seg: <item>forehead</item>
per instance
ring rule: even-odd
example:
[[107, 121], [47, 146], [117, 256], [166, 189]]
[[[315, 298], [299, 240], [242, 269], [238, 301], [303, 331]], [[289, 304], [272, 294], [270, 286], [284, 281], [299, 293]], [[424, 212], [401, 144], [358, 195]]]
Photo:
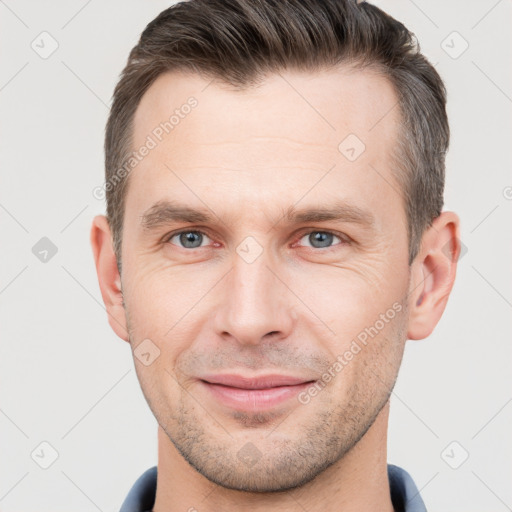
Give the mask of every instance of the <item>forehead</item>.
[[[189, 184], [188, 198], [197, 200], [203, 194], [216, 194], [221, 198], [235, 189], [240, 200], [259, 197], [262, 203], [275, 204], [277, 190], [281, 189], [280, 197], [286, 201], [304, 193], [308, 185], [316, 183], [313, 195], [343, 184], [347, 192], [365, 185], [367, 202], [371, 203], [377, 190], [371, 190], [363, 181], [383, 179], [380, 186], [393, 181], [391, 151], [396, 141], [399, 113], [395, 91], [387, 79], [374, 71], [337, 68], [328, 71], [310, 72], [287, 71], [268, 75], [258, 86], [239, 91], [217, 80], [205, 79], [196, 74], [170, 71], [159, 76], [142, 98], [135, 115], [132, 150], [139, 154], [144, 146], [151, 147], [137, 162], [131, 174], [126, 206], [140, 212], [161, 199], [172, 198], [177, 186], [183, 189]], [[317, 183], [320, 177], [332, 168], [336, 168], [323, 183]], [[396, 195], [396, 190], [384, 191], [389, 195]]]
[[[397, 120], [398, 109], [393, 108], [398, 102], [393, 86], [386, 77], [372, 69], [359, 70], [341, 67], [317, 72], [285, 71], [268, 75], [257, 86], [239, 90], [216, 79], [204, 79], [195, 73], [168, 72], [159, 76], [146, 92], [140, 102], [135, 114], [134, 145], [140, 144], [153, 129], [170, 118], [175, 111], [186, 110], [184, 106], [189, 98], [194, 97], [198, 104], [193, 110], [193, 115], [184, 115], [187, 122], [173, 128], [173, 138], [178, 146], [181, 142], [199, 143], [231, 140], [236, 143], [237, 135], [263, 135], [289, 138], [300, 137], [300, 142], [330, 142], [336, 146], [347, 130], [351, 130], [363, 139], [374, 142], [389, 132]], [[304, 120], [301, 124], [294, 123], [298, 114]]]

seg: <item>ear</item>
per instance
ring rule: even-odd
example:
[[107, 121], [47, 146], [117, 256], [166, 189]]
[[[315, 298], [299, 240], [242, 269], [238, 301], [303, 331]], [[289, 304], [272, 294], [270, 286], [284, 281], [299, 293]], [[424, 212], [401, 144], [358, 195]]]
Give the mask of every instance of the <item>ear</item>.
[[118, 336], [125, 341], [129, 341], [129, 337], [126, 322], [126, 318], [121, 287], [121, 280], [113, 247], [111, 233], [107, 218], [103, 215], [99, 215], [94, 217], [91, 229], [90, 240], [93, 252], [99, 284], [102, 296], [108, 316], [108, 320], [111, 327]]
[[431, 227], [423, 234], [420, 250], [412, 264], [409, 294], [409, 321], [407, 338], [415, 340], [423, 339], [430, 335], [442, 316], [455, 280], [457, 263], [461, 249], [460, 236], [460, 219], [454, 212], [443, 212], [433, 222]]

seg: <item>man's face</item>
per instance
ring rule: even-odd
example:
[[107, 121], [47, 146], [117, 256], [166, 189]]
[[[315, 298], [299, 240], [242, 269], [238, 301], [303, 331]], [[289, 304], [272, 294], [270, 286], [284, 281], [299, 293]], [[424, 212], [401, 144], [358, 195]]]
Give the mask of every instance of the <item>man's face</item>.
[[[408, 254], [406, 218], [399, 186], [393, 177], [391, 155], [398, 128], [398, 108], [392, 86], [384, 78], [369, 71], [339, 70], [314, 74], [291, 72], [271, 75], [258, 87], [241, 93], [193, 75], [170, 73], [160, 76], [143, 97], [135, 116], [133, 150], [142, 146], [155, 129], [193, 96], [198, 101], [177, 123], [132, 171], [126, 199], [122, 253], [122, 288], [132, 349], [144, 341], [148, 360], [161, 351], [150, 365], [135, 359], [137, 374], [146, 398], [160, 426], [188, 462], [211, 481], [230, 488], [255, 491], [283, 490], [308, 482], [350, 450], [369, 429], [388, 400], [398, 372], [407, 332]], [[152, 207], [166, 203], [202, 212], [204, 217], [178, 218]], [[300, 215], [311, 210], [338, 210], [339, 218]]]

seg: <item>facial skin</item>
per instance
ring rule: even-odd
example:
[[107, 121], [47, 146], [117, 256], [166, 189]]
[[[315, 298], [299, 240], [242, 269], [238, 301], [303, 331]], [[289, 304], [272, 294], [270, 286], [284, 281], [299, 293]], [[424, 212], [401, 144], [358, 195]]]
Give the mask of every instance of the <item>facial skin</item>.
[[[421, 250], [410, 268], [408, 264], [407, 222], [402, 198], [392, 172], [391, 149], [396, 139], [399, 117], [395, 92], [386, 79], [372, 72], [342, 68], [313, 74], [290, 71], [268, 76], [260, 87], [242, 92], [192, 74], [168, 73], [159, 77], [142, 99], [135, 116], [134, 148], [140, 147], [155, 128], [193, 95], [199, 104], [132, 170], [126, 201], [122, 249], [122, 280], [118, 274], [106, 217], [95, 217], [90, 235], [101, 289], [113, 330], [134, 349], [147, 338], [161, 353], [148, 367], [135, 357], [136, 372], [146, 399], [159, 424], [159, 472], [155, 510], [186, 510], [193, 505], [202, 510], [235, 510], [250, 504], [254, 510], [303, 510], [340, 510], [392, 510], [386, 472], [386, 438], [389, 398], [397, 376], [406, 340], [428, 337], [442, 315], [454, 280], [459, 247], [459, 219], [453, 212], [443, 212], [424, 235]], [[231, 374], [252, 378], [276, 373], [325, 384], [306, 404], [294, 397], [271, 407], [225, 405], [202, 380], [213, 374]], [[167, 201], [205, 212], [212, 220], [164, 221], [144, 229], [143, 220], [154, 204]], [[341, 202], [352, 207], [343, 219], [294, 221], [285, 215], [291, 206], [298, 211], [331, 207]], [[396, 313], [349, 359], [344, 356], [357, 336], [392, 311]], [[350, 134], [356, 134], [367, 148], [354, 162], [347, 159], [337, 147]], [[338, 355], [346, 362], [339, 371], [332, 369]], [[336, 375], [325, 383], [321, 376], [330, 369]]]

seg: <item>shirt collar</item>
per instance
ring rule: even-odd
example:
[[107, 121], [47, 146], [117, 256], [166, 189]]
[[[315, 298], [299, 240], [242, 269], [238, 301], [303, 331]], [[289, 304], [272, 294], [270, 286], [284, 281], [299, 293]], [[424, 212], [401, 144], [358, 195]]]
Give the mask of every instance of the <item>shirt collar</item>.
[[[424, 503], [412, 478], [404, 469], [394, 465], [388, 464], [387, 468], [392, 502], [395, 512], [427, 512]], [[120, 512], [151, 512], [155, 500], [157, 477], [157, 466], [154, 466], [143, 473], [136, 481], [130, 490], [121, 507]]]

